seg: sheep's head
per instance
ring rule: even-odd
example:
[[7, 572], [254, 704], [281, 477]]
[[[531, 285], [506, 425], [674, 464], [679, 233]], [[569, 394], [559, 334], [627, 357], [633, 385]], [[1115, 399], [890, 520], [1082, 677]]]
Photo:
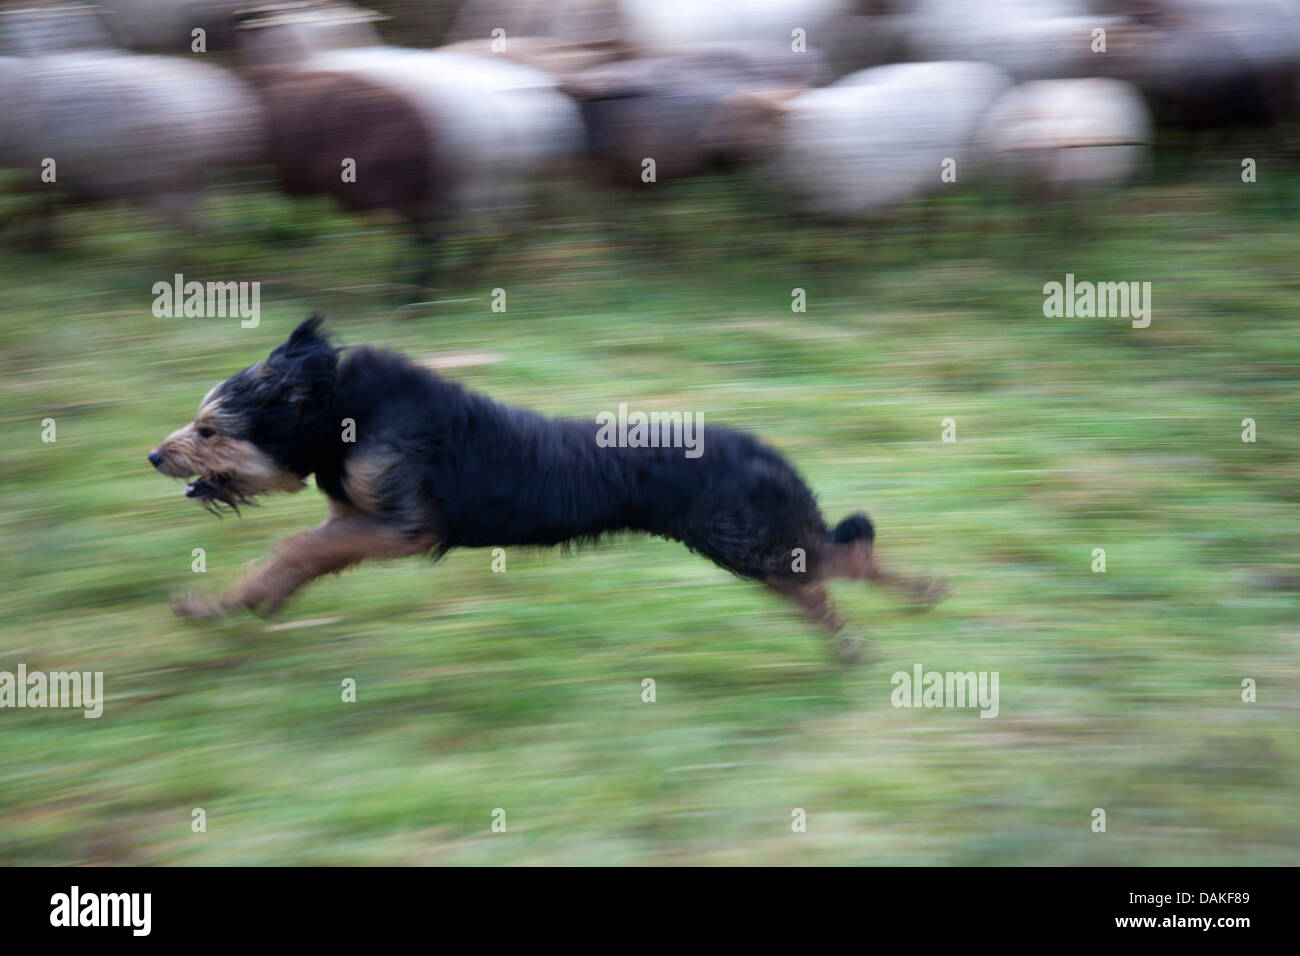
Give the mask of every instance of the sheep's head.
[[802, 87], [774, 90], [743, 90], [727, 95], [718, 105], [701, 135], [702, 145], [708, 154], [718, 160], [744, 162], [760, 159], [770, 151], [779, 140], [789, 100], [805, 91]]

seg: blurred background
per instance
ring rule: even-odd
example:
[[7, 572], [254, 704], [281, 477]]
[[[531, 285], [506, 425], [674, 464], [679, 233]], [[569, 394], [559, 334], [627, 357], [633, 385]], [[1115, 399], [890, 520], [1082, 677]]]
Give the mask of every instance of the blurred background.
[[[0, 861], [11, 864], [1294, 864], [1299, 861], [1298, 362], [1300, 4], [1291, 0], [465, 0], [393, 0], [369, 6], [117, 0], [96, 5], [0, 4], [0, 669], [103, 671], [107, 701], [98, 721], [73, 710], [0, 710]], [[766, 593], [667, 542], [629, 537], [571, 554], [510, 551], [502, 574], [484, 550], [360, 569], [317, 583], [272, 620], [246, 616], [201, 625], [172, 618], [169, 592], [223, 589], [278, 539], [320, 521], [325, 504], [314, 491], [216, 521], [146, 465], [146, 452], [187, 420], [210, 386], [261, 357], [316, 308], [342, 343], [388, 345], [502, 401], [584, 419], [611, 408], [678, 409], [755, 431], [797, 463], [829, 516], [869, 511], [883, 562], [947, 577], [959, 592], [928, 615], [910, 614], [888, 594], [840, 581], [833, 592], [870, 654], [853, 670], [833, 665], [822, 636]], [[915, 667], [1000, 673], [1000, 711], [892, 708], [890, 675]], [[1151, 325], [1135, 329], [1127, 316], [1044, 315], [1046, 283], [1150, 282]], [[154, 285], [184, 281], [259, 283], [257, 326], [226, 316], [159, 317]], [[343, 679], [357, 681], [357, 703], [340, 701]]]

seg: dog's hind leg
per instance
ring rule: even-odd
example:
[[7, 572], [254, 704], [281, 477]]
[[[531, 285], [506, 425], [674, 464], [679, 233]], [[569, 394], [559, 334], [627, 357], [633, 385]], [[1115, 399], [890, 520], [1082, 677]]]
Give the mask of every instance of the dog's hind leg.
[[189, 594], [174, 599], [172, 608], [180, 616], [208, 618], [227, 614], [242, 607], [274, 612], [294, 593], [309, 582], [327, 573], [337, 572], [366, 560], [403, 557], [429, 550], [434, 542], [431, 536], [412, 536], [382, 521], [358, 515], [336, 514], [315, 529], [286, 539], [266, 562], [255, 567], [241, 585], [217, 597]]
[[836, 655], [842, 663], [851, 664], [860, 659], [863, 649], [862, 638], [840, 636], [845, 623], [837, 613], [824, 584], [815, 580], [807, 582], [782, 579], [766, 581], [768, 588], [782, 597], [795, 603], [805, 615], [822, 626], [834, 640], [834, 647]]

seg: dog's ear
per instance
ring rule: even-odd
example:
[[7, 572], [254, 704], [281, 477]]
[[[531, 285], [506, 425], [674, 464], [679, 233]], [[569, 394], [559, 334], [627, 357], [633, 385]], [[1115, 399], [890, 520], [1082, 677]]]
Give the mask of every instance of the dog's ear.
[[321, 338], [318, 331], [325, 319], [325, 315], [321, 312], [317, 311], [304, 321], [294, 330], [286, 344], [291, 347], [297, 344], [304, 344], [314, 339]]
[[278, 361], [297, 358], [322, 349], [333, 351], [326, 336], [319, 333], [319, 329], [325, 318], [324, 313], [316, 312], [296, 328], [285, 342], [272, 351], [268, 359], [268, 363], [274, 364]]
[[318, 330], [325, 317], [318, 312], [297, 327], [286, 341], [271, 352], [264, 366], [271, 375], [266, 383], [281, 397], [298, 406], [309, 405], [319, 402], [333, 385], [338, 361], [338, 352]]

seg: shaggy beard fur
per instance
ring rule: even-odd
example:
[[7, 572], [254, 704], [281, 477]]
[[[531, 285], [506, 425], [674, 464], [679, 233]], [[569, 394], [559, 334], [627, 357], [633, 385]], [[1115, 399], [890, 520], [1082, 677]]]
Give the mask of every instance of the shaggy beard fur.
[[331, 501], [331, 518], [318, 529], [292, 539], [240, 589], [214, 602], [182, 602], [182, 613], [222, 613], [239, 606], [273, 608], [313, 577], [371, 558], [426, 552], [437, 558], [457, 547], [550, 546], [592, 541], [619, 531], [643, 532], [678, 541], [740, 577], [762, 581], [834, 632], [840, 627], [822, 585], [831, 577], [873, 578], [924, 594], [922, 585], [882, 573], [872, 561], [873, 526], [866, 516], [856, 513], [829, 530], [809, 489], [783, 457], [747, 434], [716, 426], [703, 426], [703, 455], [688, 459], [681, 448], [600, 447], [596, 422], [554, 419], [496, 403], [391, 353], [364, 346], [341, 354], [319, 331], [321, 317], [313, 316], [267, 358], [218, 385], [204, 400], [194, 423], [172, 434], [149, 458], [164, 474], [200, 476], [187, 491], [211, 507], [244, 504], [260, 493], [297, 489], [311, 472]]
[[205, 509], [219, 518], [223, 517], [223, 511], [228, 510], [240, 514], [240, 505], [255, 506], [257, 502], [241, 494], [234, 485], [232, 477], [228, 475], [214, 475], [210, 477], [199, 477], [186, 486], [186, 496], [197, 499]]

